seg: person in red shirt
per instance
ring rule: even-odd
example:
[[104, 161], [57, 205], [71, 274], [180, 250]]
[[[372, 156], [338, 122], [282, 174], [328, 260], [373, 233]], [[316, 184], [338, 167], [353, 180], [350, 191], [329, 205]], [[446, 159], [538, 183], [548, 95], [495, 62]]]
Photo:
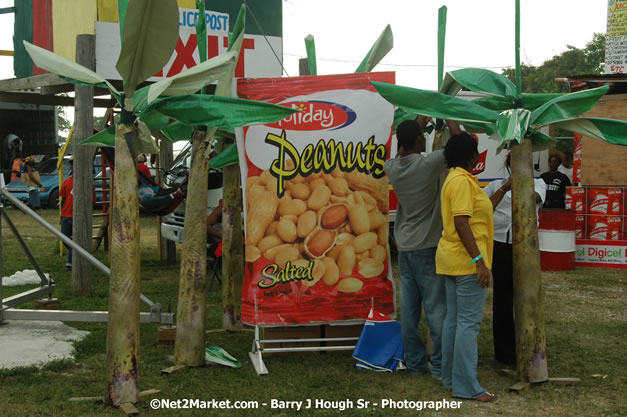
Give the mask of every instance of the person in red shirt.
[[[72, 239], [73, 220], [73, 172], [68, 178], [63, 181], [59, 193], [61, 208], [61, 232], [69, 238]], [[65, 245], [68, 251], [68, 259], [66, 263], [66, 270], [71, 270], [72, 266], [72, 248], [66, 245]], [[70, 168], [72, 168], [72, 164], [71, 162]]]
[[[70, 167], [71, 173], [69, 177], [64, 180], [59, 191], [59, 195], [61, 208], [61, 232], [69, 238], [72, 239], [73, 221], [73, 160], [70, 158]], [[66, 263], [66, 270], [71, 270], [72, 266], [72, 248], [64, 244], [68, 251], [68, 259]], [[96, 194], [94, 189], [93, 192], [93, 201], [96, 202]]]
[[[151, 173], [149, 168], [146, 164], [147, 159], [145, 155], [143, 154], [139, 154], [137, 158], [137, 164], [138, 172], [140, 172], [145, 178], [148, 183], [147, 185], [154, 186], [158, 186], [158, 184], [154, 181]], [[141, 184], [141, 180], [140, 178], [140, 182]]]

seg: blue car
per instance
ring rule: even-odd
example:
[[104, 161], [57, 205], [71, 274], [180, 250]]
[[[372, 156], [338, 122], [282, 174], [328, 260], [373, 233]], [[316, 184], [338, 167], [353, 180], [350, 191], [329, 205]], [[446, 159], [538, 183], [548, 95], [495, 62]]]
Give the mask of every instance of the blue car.
[[[58, 157], [52, 157], [41, 162], [37, 168], [40, 175], [40, 179], [42, 186], [40, 189], [40, 199], [42, 208], [58, 208], [59, 180], [57, 166]], [[6, 186], [7, 191], [11, 192], [17, 198], [25, 202], [28, 201], [29, 196], [26, 190], [26, 185], [21, 183], [21, 179], [17, 179]], [[69, 177], [70, 173], [70, 157], [65, 157], [63, 161], [63, 179]]]

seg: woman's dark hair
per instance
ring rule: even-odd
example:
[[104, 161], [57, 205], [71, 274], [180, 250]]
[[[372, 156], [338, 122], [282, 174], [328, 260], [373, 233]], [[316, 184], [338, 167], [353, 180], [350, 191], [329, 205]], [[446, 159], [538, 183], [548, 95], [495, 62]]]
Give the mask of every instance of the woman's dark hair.
[[451, 137], [447, 143], [444, 150], [444, 155], [448, 168], [458, 167], [467, 168], [474, 156], [478, 154], [478, 146], [476, 141], [467, 132], [463, 132]]

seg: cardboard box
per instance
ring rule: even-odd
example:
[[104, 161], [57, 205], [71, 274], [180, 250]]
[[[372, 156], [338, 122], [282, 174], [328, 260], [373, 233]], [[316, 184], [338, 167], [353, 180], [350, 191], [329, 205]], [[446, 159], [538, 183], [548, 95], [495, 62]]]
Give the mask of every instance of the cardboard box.
[[[328, 324], [324, 326], [324, 337], [327, 338], [355, 337], [359, 337], [361, 334], [363, 328], [363, 324], [355, 325], [330, 325]], [[324, 342], [328, 346], [339, 346], [356, 345], [357, 340], [352, 341], [340, 341], [332, 342], [334, 341]]]
[[624, 192], [623, 188], [608, 188], [608, 214], [619, 216], [624, 216]]
[[587, 237], [586, 230], [586, 216], [582, 214], [577, 214], [575, 217], [575, 229], [576, 239], [584, 239]]
[[[270, 327], [263, 327], [263, 340], [265, 341], [275, 339], [304, 339], [321, 338], [322, 336], [322, 325], [315, 325], [313, 326], [302, 326]], [[299, 342], [295, 340], [295, 342], [265, 343], [263, 344], [263, 348], [276, 348], [280, 347], [284, 348], [303, 347], [319, 347], [321, 342]], [[286, 355], [293, 352], [267, 352], [263, 355]], [[318, 351], [306, 352], [307, 353], [319, 354], [319, 351]]]
[[608, 210], [609, 200], [608, 193], [609, 189], [606, 187], [588, 187], [587, 190], [587, 195], [586, 214], [595, 215], [606, 215], [610, 212]]
[[586, 189], [582, 187], [570, 186], [566, 187], [565, 206], [566, 209], [571, 209], [576, 211], [576, 213], [581, 215], [586, 214]]
[[587, 215], [587, 238], [594, 240], [622, 240], [623, 230], [623, 216], [596, 215]]

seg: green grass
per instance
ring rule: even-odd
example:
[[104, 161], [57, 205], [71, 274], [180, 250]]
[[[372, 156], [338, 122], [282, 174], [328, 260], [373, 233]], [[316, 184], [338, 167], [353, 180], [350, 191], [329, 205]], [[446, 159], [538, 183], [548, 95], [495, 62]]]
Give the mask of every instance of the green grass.
[[[576, 377], [582, 380], [578, 386], [539, 385], [522, 395], [507, 392], [515, 380], [499, 374], [500, 366], [493, 361], [491, 318], [491, 295], [489, 295], [479, 338], [479, 379], [484, 387], [502, 397], [497, 403], [484, 405], [464, 400], [461, 410], [420, 411], [376, 408], [337, 410], [282, 410], [265, 407], [255, 410], [151, 410], [148, 400], [136, 404], [142, 415], [169, 416], [173, 415], [208, 416], [337, 416], [387, 416], [432, 415], [455, 416], [624, 416], [627, 378], [624, 342], [627, 329], [624, 295], [627, 273], [617, 270], [578, 269], [570, 272], [543, 273], [545, 315], [549, 372], [551, 377]], [[405, 373], [385, 374], [357, 371], [349, 352], [268, 356], [264, 359], [270, 375], [257, 377], [248, 357], [253, 338], [252, 332], [210, 332], [207, 343], [221, 346], [244, 364], [241, 369], [214, 367], [185, 370], [165, 377], [159, 371], [171, 365], [166, 358], [174, 349], [156, 346], [157, 325], [141, 325], [140, 388], [162, 390], [156, 398], [213, 400], [252, 400], [269, 403], [271, 399], [294, 401], [312, 399], [343, 400], [379, 402], [383, 399], [435, 401], [445, 399], [452, 400], [440, 383], [427, 376], [411, 376]], [[69, 397], [103, 396], [105, 384], [104, 376], [106, 324], [67, 323], [74, 327], [92, 332], [84, 340], [76, 344], [76, 361], [58, 361], [41, 368], [24, 368], [0, 371], [0, 416], [95, 416], [120, 415], [121, 411], [90, 402], [68, 402]], [[94, 270], [93, 296], [80, 298], [71, 294], [71, 273], [64, 271], [65, 258], [59, 255], [56, 242], [47, 231], [14, 209], [8, 209], [10, 214], [41, 266], [57, 283], [56, 297], [62, 300], [62, 309], [85, 310], [103, 310], [107, 308], [108, 280], [98, 270]], [[179, 265], [168, 265], [158, 260], [156, 248], [156, 222], [154, 218], [142, 217], [142, 292], [154, 301], [167, 306], [169, 296], [176, 310]], [[32, 267], [3, 221], [2, 242], [4, 276]], [[215, 284], [208, 298], [208, 329], [220, 329], [222, 316], [220, 286]], [[44, 210], [42, 215], [53, 224], [59, 224], [54, 211]], [[4, 296], [24, 291], [23, 288], [4, 288]], [[95, 255], [106, 263], [106, 254], [101, 248]]]

